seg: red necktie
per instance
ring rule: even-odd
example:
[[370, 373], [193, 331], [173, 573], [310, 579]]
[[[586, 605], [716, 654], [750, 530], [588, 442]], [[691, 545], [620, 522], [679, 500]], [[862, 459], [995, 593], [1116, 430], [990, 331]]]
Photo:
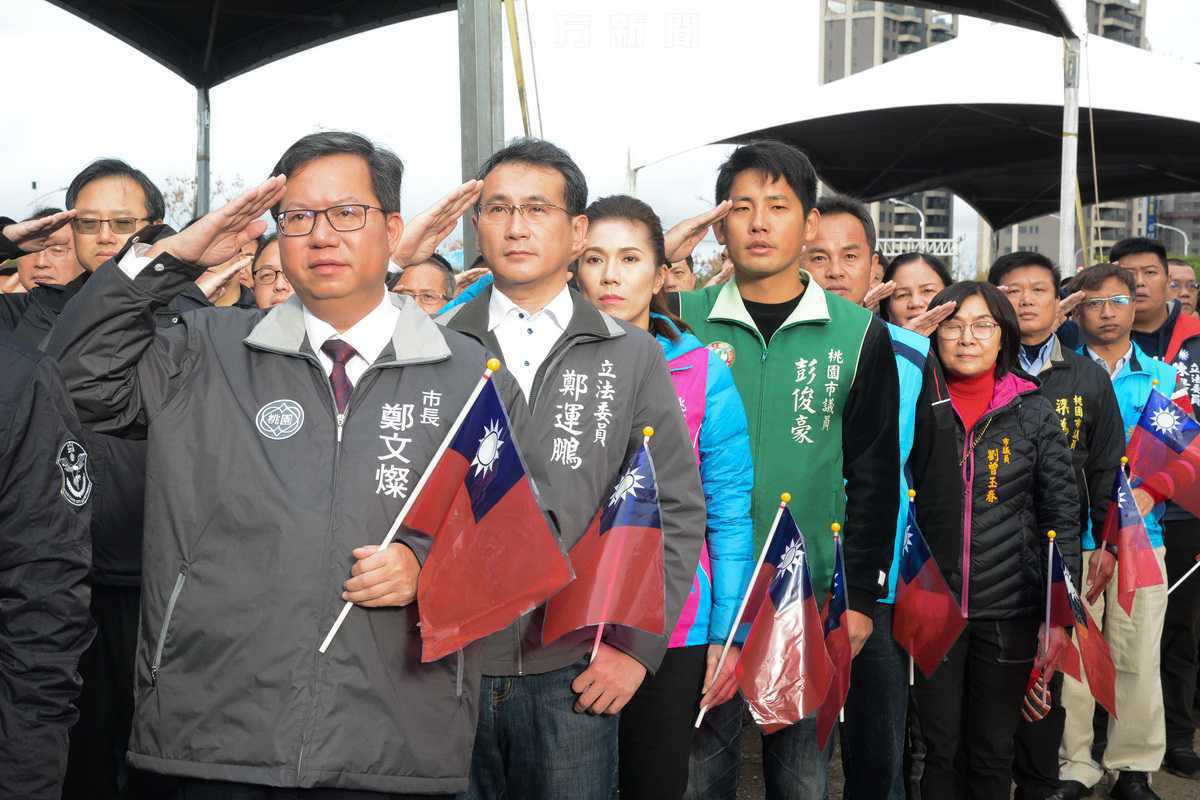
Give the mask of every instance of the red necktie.
[[322, 351], [329, 356], [333, 363], [333, 367], [329, 377], [338, 413], [345, 414], [353, 387], [346, 373], [345, 365], [356, 353], [355, 349], [348, 343], [339, 339], [329, 339], [321, 347]]

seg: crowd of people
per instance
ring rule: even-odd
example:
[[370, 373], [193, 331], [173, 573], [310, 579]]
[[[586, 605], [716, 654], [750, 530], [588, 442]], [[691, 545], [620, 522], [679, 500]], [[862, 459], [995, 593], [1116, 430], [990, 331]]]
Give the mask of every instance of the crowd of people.
[[[1195, 272], [1152, 239], [1127, 239], [1067, 282], [1054, 262], [1032, 251], [1002, 255], [981, 280], [956, 281], [940, 259], [918, 251], [885, 261], [868, 208], [853, 198], [818, 192], [817, 172], [801, 150], [771, 139], [739, 145], [717, 170], [714, 208], [666, 229], [650, 205], [626, 195], [589, 199], [585, 175], [566, 151], [541, 139], [517, 139], [490, 157], [472, 179], [415, 217], [400, 214], [401, 159], [360, 135], [326, 130], [297, 140], [260, 185], [176, 232], [164, 223], [163, 195], [144, 173], [114, 158], [89, 163], [69, 185], [65, 207], [0, 222], [0, 359], [0, 798], [363, 799], [378, 798], [736, 798], [751, 722], [739, 688], [738, 651], [747, 636], [739, 612], [783, 493], [789, 493], [815, 595], [827, 596], [842, 555], [852, 668], [839, 734], [821, 746], [814, 717], [760, 735], [767, 798], [823, 800], [836, 740], [849, 800], [971, 800], [1087, 798], [1110, 775], [1112, 798], [1157, 798], [1149, 777], [1160, 768], [1200, 781], [1195, 735], [1200, 578], [1175, 585], [1200, 558], [1200, 523], [1159, 483], [1130, 480], [1163, 580], [1118, 603], [1115, 574], [1122, 552], [1103, 533], [1128, 440], [1155, 388], [1189, 416], [1200, 401], [1200, 330]], [[494, 356], [503, 364], [494, 379], [519, 450], [564, 553], [582, 538], [650, 427], [663, 542], [662, 635], [612, 624], [543, 643], [544, 605], [445, 659], [423, 663], [416, 596], [431, 539], [403, 525], [393, 545], [378, 547]], [[933, 673], [918, 672], [893, 634], [893, 610], [912, 515], [966, 623]], [[1059, 671], [1081, 634], [1047, 615], [1049, 532], [1113, 655], [1119, 716], [1098, 711], [1088, 686]], [[462, 219], [475, 230], [480, 256], [461, 272], [436, 250]], [[724, 249], [722, 269], [702, 284], [691, 252], [711, 231]], [[356, 604], [328, 652], [317, 649], [343, 603]]]

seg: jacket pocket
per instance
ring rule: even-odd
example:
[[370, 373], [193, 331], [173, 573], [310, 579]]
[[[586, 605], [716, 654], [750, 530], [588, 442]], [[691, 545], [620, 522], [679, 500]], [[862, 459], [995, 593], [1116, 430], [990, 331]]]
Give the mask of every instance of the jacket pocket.
[[176, 604], [185, 584], [187, 572], [187, 565], [182, 565], [180, 569], [170, 595], [157, 640], [151, 665], [151, 684], [156, 686], [166, 640], [168, 634]]

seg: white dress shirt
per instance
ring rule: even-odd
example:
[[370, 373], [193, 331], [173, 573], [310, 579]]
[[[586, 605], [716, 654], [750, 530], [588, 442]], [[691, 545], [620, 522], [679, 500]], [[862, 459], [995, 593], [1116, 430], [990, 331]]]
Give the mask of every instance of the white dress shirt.
[[564, 286], [560, 293], [538, 312], [531, 314], [518, 306], [501, 292], [493, 287], [489, 308], [488, 330], [494, 333], [500, 346], [505, 368], [511, 372], [528, 400], [536, 373], [558, 339], [566, 329], [573, 314], [573, 302], [568, 288]]
[[[352, 385], [356, 384], [359, 378], [377, 358], [392, 338], [399, 312], [389, 299], [387, 291], [383, 289], [380, 304], [351, 328], [339, 335], [332, 326], [316, 317], [306, 308], [302, 306], [305, 327], [309, 342], [327, 376], [332, 372], [333, 360], [321, 350], [321, 346], [330, 338], [338, 338], [348, 342], [357, 352], [346, 364], [346, 374]], [[150, 244], [140, 243], [130, 248], [117, 266], [132, 279], [151, 262], [145, 254], [152, 248]]]
[[333, 360], [320, 348], [329, 339], [340, 339], [350, 344], [357, 353], [346, 362], [346, 374], [352, 385], [356, 385], [360, 377], [377, 358], [392, 339], [400, 311], [388, 298], [388, 293], [384, 290], [379, 304], [356, 324], [340, 335], [330, 324], [318, 318], [303, 306], [303, 317], [308, 340], [327, 376], [333, 371]]
[[1129, 348], [1125, 354], [1116, 361], [1114, 366], [1111, 370], [1105, 358], [1093, 352], [1090, 347], [1086, 348], [1087, 355], [1110, 375], [1110, 378], [1114, 378], [1131, 362], [1133, 353], [1133, 345], [1131, 343]]

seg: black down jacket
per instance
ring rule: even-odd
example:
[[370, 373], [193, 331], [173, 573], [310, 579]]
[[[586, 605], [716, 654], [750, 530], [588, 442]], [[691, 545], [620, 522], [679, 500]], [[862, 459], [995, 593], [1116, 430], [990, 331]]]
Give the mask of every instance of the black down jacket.
[[1044, 614], [1047, 571], [1047, 531], [1055, 530], [1059, 549], [1075, 583], [1079, 585], [1080, 551], [1080, 504], [1070, 453], [1051, 403], [1043, 396], [1035, 380], [1019, 373], [1010, 373], [997, 380], [991, 407], [967, 435], [941, 376], [924, 387], [918, 406], [913, 453], [911, 459], [918, 522], [946, 579], [970, 619], [1009, 619], [1039, 617]]

